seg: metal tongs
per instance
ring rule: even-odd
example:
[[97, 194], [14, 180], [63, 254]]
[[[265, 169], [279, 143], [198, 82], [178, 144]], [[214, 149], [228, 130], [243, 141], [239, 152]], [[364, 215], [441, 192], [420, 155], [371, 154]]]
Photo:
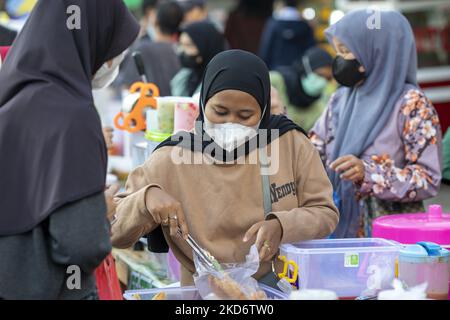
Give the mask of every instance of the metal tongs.
[[[199, 246], [197, 242], [189, 235], [186, 241], [188, 244], [198, 256], [207, 266], [209, 268], [213, 270], [219, 272], [223, 270], [220, 266], [220, 265], [216, 259], [206, 250]], [[182, 237], [182, 232], [180, 228], [178, 228], [177, 233], [178, 235]]]

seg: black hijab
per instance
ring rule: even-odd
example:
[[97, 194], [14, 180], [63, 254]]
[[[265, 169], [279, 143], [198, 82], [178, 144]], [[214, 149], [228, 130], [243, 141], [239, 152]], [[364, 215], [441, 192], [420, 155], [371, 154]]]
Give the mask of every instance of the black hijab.
[[[203, 133], [201, 134], [190, 134], [190, 138], [186, 140], [186, 133], [181, 133], [170, 138], [161, 144], [158, 148], [179, 145], [192, 151], [200, 151], [206, 153], [206, 149], [211, 149], [213, 153], [209, 154], [222, 162], [224, 158], [237, 160], [238, 155], [235, 149], [229, 153], [216, 145], [215, 148], [206, 148], [213, 143], [203, 129], [204, 117], [203, 111], [209, 99], [216, 94], [225, 90], [237, 90], [245, 92], [253, 96], [260, 106], [262, 114], [261, 123], [259, 129], [267, 129], [267, 140], [260, 141], [259, 135], [253, 139], [259, 140], [255, 143], [247, 142], [245, 148], [245, 154], [247, 155], [257, 147], [264, 147], [272, 142], [271, 129], [279, 129], [279, 137], [292, 130], [298, 130], [306, 134], [303, 129], [284, 116], [272, 116], [270, 112], [271, 106], [271, 87], [268, 69], [264, 62], [258, 57], [252, 53], [240, 50], [230, 50], [220, 53], [212, 59], [207, 68], [203, 78], [200, 101], [200, 113], [196, 123], [196, 133]], [[222, 150], [221, 155], [213, 152], [218, 149]]]
[[225, 50], [225, 38], [210, 21], [204, 20], [206, 21], [191, 23], [181, 30], [187, 34], [188, 34], [198, 49], [199, 53], [203, 60], [202, 64], [195, 69], [193, 69], [191, 75], [188, 80], [188, 92], [189, 96], [193, 95], [201, 82], [202, 77], [207, 65], [213, 58], [217, 54]]
[[302, 79], [307, 73], [303, 60], [304, 56], [308, 60], [312, 71], [313, 71], [322, 67], [332, 65], [333, 59], [331, 55], [326, 51], [318, 47], [313, 47], [305, 52], [303, 57], [298, 60], [291, 66], [286, 66], [278, 67], [276, 71], [280, 72], [284, 79], [290, 104], [291, 104], [299, 108], [306, 108], [319, 99], [321, 95], [317, 96], [311, 96], [306, 93], [303, 88], [301, 82]]
[[[203, 129], [204, 116], [203, 109], [210, 98], [221, 91], [228, 90], [239, 90], [247, 93], [253, 96], [259, 104], [262, 112], [265, 110], [259, 129], [279, 129], [279, 137], [292, 130], [297, 130], [306, 135], [305, 131], [293, 122], [284, 116], [273, 116], [270, 114], [271, 104], [271, 99], [270, 95], [271, 91], [269, 72], [265, 64], [260, 58], [253, 54], [242, 50], [230, 50], [221, 53], [214, 57], [207, 67], [202, 84], [200, 114], [197, 123], [196, 133], [201, 131], [202, 135], [190, 133], [188, 135], [189, 139], [185, 139], [187, 133], [180, 133], [170, 138], [158, 146], [156, 149], [168, 146], [179, 146], [192, 150], [190, 151], [208, 152], [205, 150], [212, 142], [208, 138], [206, 142], [203, 138], [206, 134]], [[151, 251], [160, 253], [168, 251], [168, 246], [166, 242], [161, 228], [158, 228], [148, 235], [148, 244]], [[254, 139], [258, 139], [256, 144], [247, 142], [245, 148], [246, 155], [253, 150], [250, 146], [264, 147], [273, 140], [269, 130], [268, 132], [267, 139], [260, 143], [259, 136]], [[212, 153], [211, 155], [220, 161], [227, 158], [222, 158], [228, 156], [227, 151], [222, 150], [223, 154], [221, 157]], [[237, 157], [236, 149], [233, 153], [235, 160]]]
[[[104, 63], [120, 54], [129, 47], [138, 35], [139, 26], [121, 0], [39, 0], [26, 24], [16, 40], [0, 72], [0, 232], [1, 236], [19, 234], [31, 230], [43, 221], [56, 209], [66, 204], [103, 191], [105, 186], [107, 155], [99, 116], [94, 106], [90, 79]], [[79, 6], [82, 28], [70, 30], [67, 23], [71, 15], [66, 13], [71, 5]]]

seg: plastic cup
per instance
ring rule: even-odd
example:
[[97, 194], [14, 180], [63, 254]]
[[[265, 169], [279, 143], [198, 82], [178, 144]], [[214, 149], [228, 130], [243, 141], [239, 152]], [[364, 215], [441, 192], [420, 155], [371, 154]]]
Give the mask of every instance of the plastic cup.
[[162, 133], [172, 134], [174, 130], [174, 115], [175, 105], [177, 100], [172, 97], [160, 97], [156, 99], [157, 101], [157, 111], [158, 131]]
[[148, 140], [147, 145], [147, 155], [150, 156], [159, 144], [166, 140], [167, 139], [172, 135], [154, 131], [148, 131], [144, 137]]
[[174, 125], [175, 133], [181, 131], [191, 131], [195, 126], [195, 122], [199, 114], [199, 107], [195, 103], [186, 101], [187, 102], [180, 102], [176, 103], [175, 108], [174, 121]]

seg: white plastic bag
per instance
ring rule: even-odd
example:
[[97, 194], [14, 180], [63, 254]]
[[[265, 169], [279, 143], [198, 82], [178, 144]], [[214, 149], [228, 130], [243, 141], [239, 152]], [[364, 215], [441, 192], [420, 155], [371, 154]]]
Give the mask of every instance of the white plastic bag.
[[208, 268], [194, 253], [194, 260], [197, 272], [194, 276], [195, 284], [203, 300], [263, 300], [267, 298], [264, 292], [260, 289], [256, 280], [252, 276], [259, 270], [259, 254], [256, 246], [252, 246], [249, 255], [246, 256], [246, 261], [241, 264], [225, 264], [221, 265], [223, 271], [215, 271]]
[[427, 295], [426, 290], [428, 285], [425, 283], [417, 286], [410, 289], [405, 289], [401, 281], [397, 279], [395, 279], [392, 286], [395, 289], [391, 290], [381, 291], [378, 295], [378, 300], [427, 300]]

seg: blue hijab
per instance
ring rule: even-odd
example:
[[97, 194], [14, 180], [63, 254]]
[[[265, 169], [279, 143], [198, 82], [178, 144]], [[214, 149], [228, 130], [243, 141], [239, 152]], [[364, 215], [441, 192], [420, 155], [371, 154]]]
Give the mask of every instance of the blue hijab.
[[[326, 33], [329, 43], [334, 36], [347, 47], [366, 70], [366, 79], [362, 85], [352, 88], [343, 88], [343, 93], [337, 104], [332, 111], [333, 125], [335, 129], [335, 143], [331, 161], [345, 155], [353, 155], [359, 158], [373, 143], [391, 117], [396, 104], [404, 92], [407, 84], [417, 86], [417, 55], [415, 41], [410, 24], [402, 14], [396, 11], [384, 11], [356, 10], [350, 12], [338, 22], [327, 29]], [[358, 231], [361, 211], [357, 201], [353, 195], [355, 194], [353, 183], [341, 180], [336, 172], [329, 170], [329, 175], [336, 193], [340, 200], [338, 204], [341, 214], [340, 222], [333, 236], [337, 238], [355, 237]]]

